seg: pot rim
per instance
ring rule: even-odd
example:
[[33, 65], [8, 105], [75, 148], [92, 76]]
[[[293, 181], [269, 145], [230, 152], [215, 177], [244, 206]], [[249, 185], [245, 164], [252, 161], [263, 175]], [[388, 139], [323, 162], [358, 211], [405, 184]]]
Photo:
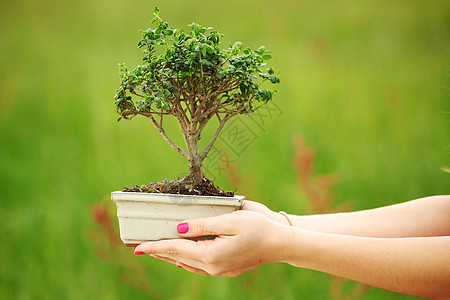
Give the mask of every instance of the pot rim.
[[243, 205], [245, 196], [240, 195], [236, 195], [233, 197], [209, 196], [175, 194], [153, 193], [131, 192], [115, 191], [111, 193], [111, 199], [115, 202], [129, 201], [140, 202], [148, 202], [169, 204], [180, 205], [217, 205], [232, 206], [239, 207]]

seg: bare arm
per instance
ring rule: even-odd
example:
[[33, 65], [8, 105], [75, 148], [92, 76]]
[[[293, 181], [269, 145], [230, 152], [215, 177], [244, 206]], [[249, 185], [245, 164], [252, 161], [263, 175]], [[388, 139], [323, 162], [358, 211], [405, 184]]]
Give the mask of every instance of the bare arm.
[[[450, 196], [432, 196], [394, 205], [373, 209], [363, 211], [344, 213], [304, 216], [288, 215], [292, 223], [295, 227], [318, 232], [370, 237], [403, 237], [450, 236]], [[247, 200], [243, 209], [257, 211], [265, 215], [275, 221], [283, 224], [287, 224], [285, 217], [270, 210], [261, 204]]]
[[188, 231], [180, 234], [184, 237], [195, 237], [209, 235], [218, 235], [214, 240], [195, 241], [186, 239], [166, 240], [141, 244], [136, 248], [137, 254], [146, 253], [182, 267], [189, 271], [205, 275], [222, 276], [237, 276], [262, 264], [274, 262], [285, 262], [297, 267], [312, 269], [340, 276], [382, 288], [406, 294], [436, 299], [450, 299], [450, 237], [390, 238], [373, 238], [315, 232], [276, 223], [255, 212], [239, 211], [233, 213], [212, 218], [187, 220]]
[[298, 267], [321, 271], [401, 293], [436, 299], [450, 299], [450, 196], [435, 196], [377, 209], [351, 213], [308, 216], [289, 216], [294, 226], [286, 226], [287, 221], [285, 217], [256, 202], [246, 201], [244, 208], [240, 211], [212, 218], [187, 220], [188, 232], [179, 233], [184, 237], [198, 237], [208, 235], [216, 235], [216, 239], [195, 241], [186, 239], [170, 240], [144, 243], [136, 248], [136, 254], [146, 253], [184, 268], [189, 271], [205, 275], [222, 276], [237, 276], [262, 264], [274, 262], [285, 262]]
[[316, 270], [332, 274], [390, 290], [411, 295], [436, 299], [450, 299], [450, 237], [402, 238], [371, 238], [310, 232], [291, 227], [287, 237], [290, 244], [286, 246], [285, 261], [294, 266]]

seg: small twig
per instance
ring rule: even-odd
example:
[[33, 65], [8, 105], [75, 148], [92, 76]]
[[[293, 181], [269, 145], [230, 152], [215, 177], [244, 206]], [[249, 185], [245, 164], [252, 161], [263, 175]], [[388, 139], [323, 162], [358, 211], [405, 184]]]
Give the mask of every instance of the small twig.
[[201, 161], [203, 161], [206, 157], [208, 153], [211, 149], [217, 138], [220, 132], [223, 128], [228, 119], [232, 117], [232, 115], [227, 115], [221, 121], [214, 135], [210, 141], [208, 145], [202, 153], [200, 157]]
[[188, 153], [183, 149], [174, 143], [168, 136], [165, 132], [163, 128], [159, 126], [159, 125], [153, 117], [154, 116], [149, 115], [148, 117], [157, 130], [171, 147], [181, 154], [186, 158], [188, 158]]

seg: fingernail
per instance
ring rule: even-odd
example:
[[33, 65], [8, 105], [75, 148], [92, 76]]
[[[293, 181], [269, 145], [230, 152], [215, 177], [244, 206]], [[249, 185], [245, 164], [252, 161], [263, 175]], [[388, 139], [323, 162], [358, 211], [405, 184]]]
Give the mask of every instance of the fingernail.
[[137, 249], [136, 248], [136, 247], [137, 246], [133, 247], [133, 250]]
[[189, 228], [189, 227], [188, 223], [181, 223], [177, 225], [177, 229], [178, 233], [182, 234], [188, 232]]
[[142, 255], [146, 253], [142, 251], [141, 251], [135, 251], [134, 254], [137, 255]]

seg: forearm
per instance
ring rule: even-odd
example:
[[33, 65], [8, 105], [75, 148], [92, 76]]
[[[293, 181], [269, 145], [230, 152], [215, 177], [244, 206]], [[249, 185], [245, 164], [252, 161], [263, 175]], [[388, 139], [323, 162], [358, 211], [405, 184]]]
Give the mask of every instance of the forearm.
[[450, 235], [450, 196], [434, 196], [385, 207], [363, 211], [346, 213], [304, 216], [288, 215], [294, 227], [319, 232], [371, 237], [408, 237], [431, 236], [443, 236]]
[[284, 261], [298, 267], [312, 269], [328, 273], [394, 291], [417, 296], [439, 299], [450, 298], [450, 237], [410, 238], [370, 238], [312, 232], [291, 227], [285, 227], [285, 233], [283, 237], [285, 242]]

